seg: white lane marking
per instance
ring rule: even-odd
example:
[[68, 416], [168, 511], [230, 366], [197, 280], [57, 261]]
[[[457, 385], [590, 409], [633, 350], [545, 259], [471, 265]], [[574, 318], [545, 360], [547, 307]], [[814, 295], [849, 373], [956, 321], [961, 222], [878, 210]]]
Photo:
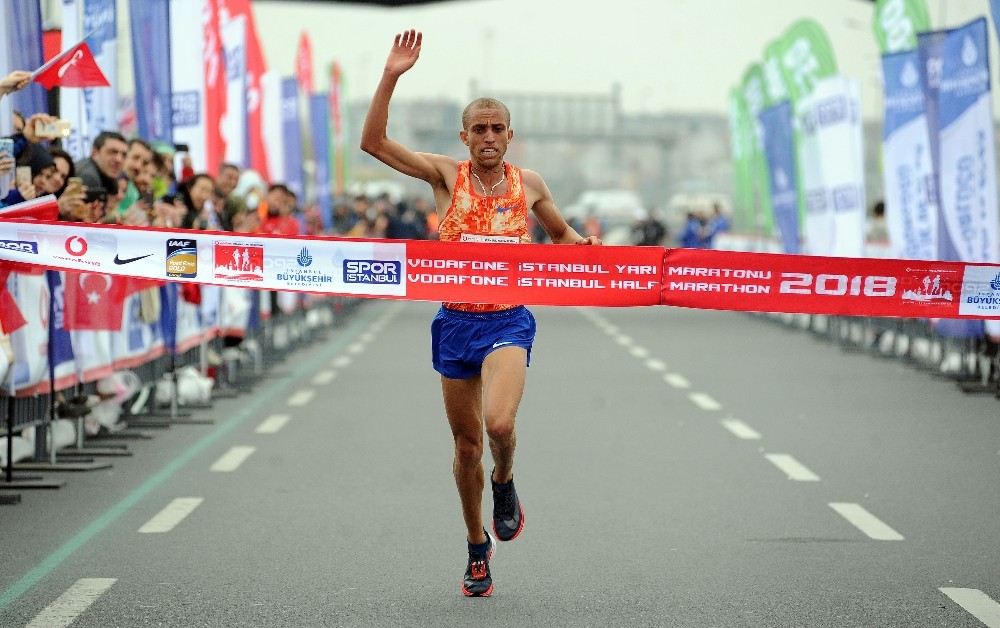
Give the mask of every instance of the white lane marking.
[[829, 506], [872, 539], [879, 540], [903, 540], [904, 537], [858, 504], [854, 503], [829, 503]]
[[735, 419], [722, 420], [722, 425], [738, 438], [746, 440], [758, 440], [762, 437], [758, 432], [742, 421]]
[[699, 392], [694, 392], [689, 394], [689, 399], [702, 410], [709, 411], [713, 411], [721, 409], [722, 406], [708, 394]]
[[619, 345], [626, 346], [630, 345], [632, 342], [632, 338], [626, 335], [619, 335], [614, 339]]
[[230, 472], [234, 471], [251, 455], [255, 452], [256, 448], [251, 446], [234, 446], [214, 463], [210, 469], [212, 472]]
[[978, 589], [943, 587], [938, 589], [989, 628], [1000, 628], [1000, 604]]
[[287, 404], [290, 406], [303, 406], [309, 403], [315, 395], [315, 391], [311, 389], [302, 389], [295, 392], [288, 400]]
[[372, 332], [367, 332], [360, 335], [359, 338], [360, 342], [369, 343], [374, 340], [375, 336]]
[[25, 628], [63, 628], [69, 625], [118, 580], [114, 578], [84, 578], [78, 580], [67, 590], [43, 610], [28, 624]]
[[338, 368], [342, 368], [347, 366], [351, 363], [352, 359], [350, 356], [342, 355], [334, 358], [331, 362], [331, 366]]
[[336, 371], [330, 370], [325, 370], [318, 372], [312, 380], [312, 383], [316, 385], [324, 385], [330, 383], [336, 376]]
[[680, 374], [672, 373], [667, 373], [662, 377], [666, 383], [676, 388], [682, 389], [686, 389], [690, 387], [690, 382]]
[[630, 354], [634, 357], [642, 359], [648, 357], [649, 354], [649, 350], [643, 347], [636, 346], [630, 349]]
[[280, 430], [289, 422], [291, 417], [285, 414], [276, 414], [267, 418], [256, 428], [255, 432], [259, 434], [274, 434]]
[[657, 371], [664, 371], [667, 367], [666, 363], [661, 360], [653, 358], [651, 358], [646, 361], [646, 365], [650, 370]]
[[203, 498], [190, 498], [176, 498], [162, 510], [139, 529], [139, 533], [162, 533], [169, 532], [200, 505], [204, 501]]
[[802, 481], [820, 481], [819, 477], [792, 456], [787, 454], [766, 454], [765, 457], [776, 467], [787, 474], [789, 480]]
[[610, 335], [614, 335], [618, 334], [619, 330], [619, 328], [613, 324], [609, 324], [605, 329], [605, 332], [609, 334]]
[[354, 354], [359, 354], [365, 350], [365, 344], [358, 342], [360, 343], [355, 343], [347, 347], [347, 351]]

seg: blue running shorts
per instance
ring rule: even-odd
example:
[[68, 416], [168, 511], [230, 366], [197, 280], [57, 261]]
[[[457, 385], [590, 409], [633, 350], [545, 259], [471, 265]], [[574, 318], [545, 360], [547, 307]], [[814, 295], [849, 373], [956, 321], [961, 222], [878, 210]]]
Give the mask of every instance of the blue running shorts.
[[432, 322], [432, 360], [434, 369], [446, 378], [465, 379], [480, 375], [483, 360], [494, 350], [511, 345], [526, 348], [529, 366], [532, 345], [536, 330], [535, 319], [529, 310], [523, 306], [496, 312], [468, 312], [450, 309], [442, 306]]

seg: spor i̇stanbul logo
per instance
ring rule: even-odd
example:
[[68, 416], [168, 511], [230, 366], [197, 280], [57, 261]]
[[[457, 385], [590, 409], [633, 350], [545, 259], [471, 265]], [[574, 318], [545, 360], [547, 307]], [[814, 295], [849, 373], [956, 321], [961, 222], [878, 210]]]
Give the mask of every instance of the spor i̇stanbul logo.
[[296, 258], [298, 265], [302, 267], [309, 267], [312, 263], [313, 259], [306, 247], [303, 247]]

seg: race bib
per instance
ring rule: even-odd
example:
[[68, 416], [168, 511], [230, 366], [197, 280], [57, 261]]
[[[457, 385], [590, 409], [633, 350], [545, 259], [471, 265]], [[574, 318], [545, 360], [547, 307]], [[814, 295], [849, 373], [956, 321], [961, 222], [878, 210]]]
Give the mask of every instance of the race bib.
[[489, 234], [462, 233], [460, 240], [462, 242], [500, 243], [520, 243], [520, 238], [516, 236], [497, 235]]

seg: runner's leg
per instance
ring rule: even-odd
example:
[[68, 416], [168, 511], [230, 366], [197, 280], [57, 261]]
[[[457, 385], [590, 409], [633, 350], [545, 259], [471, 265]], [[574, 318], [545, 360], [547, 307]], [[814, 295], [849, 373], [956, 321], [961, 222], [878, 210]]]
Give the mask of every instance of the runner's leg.
[[524, 347], [510, 346], [495, 350], [484, 359], [482, 370], [485, 424], [495, 465], [493, 481], [500, 483], [507, 483], [512, 477], [514, 451], [516, 446], [515, 419], [525, 385], [527, 356]]
[[483, 451], [482, 404], [482, 378], [478, 376], [466, 379], [441, 378], [445, 409], [454, 440], [455, 450], [453, 469], [470, 543], [477, 544], [487, 541], [483, 530], [481, 509], [484, 484], [484, 474], [481, 460]]

